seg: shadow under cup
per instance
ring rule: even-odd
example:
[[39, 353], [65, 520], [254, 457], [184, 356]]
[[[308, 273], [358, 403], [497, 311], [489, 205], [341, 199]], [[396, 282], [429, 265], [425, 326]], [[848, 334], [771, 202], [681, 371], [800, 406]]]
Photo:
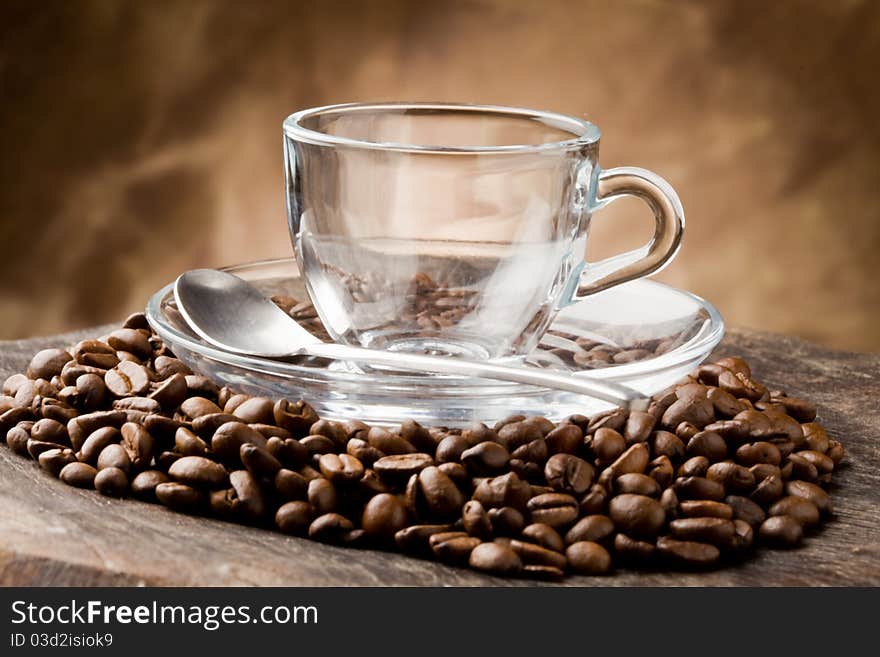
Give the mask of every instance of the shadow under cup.
[[[306, 288], [328, 333], [338, 342], [388, 350], [462, 356], [474, 359], [522, 357], [535, 347], [559, 309], [589, 293], [657, 270], [673, 256], [680, 242], [683, 218], [677, 197], [663, 180], [639, 169], [601, 171], [597, 163], [600, 130], [588, 122], [556, 114], [505, 107], [430, 104], [361, 104], [324, 107], [295, 113], [284, 122], [285, 164], [289, 229]], [[592, 210], [625, 193], [640, 196], [651, 204], [658, 224], [654, 240], [643, 248], [592, 266], [583, 261]], [[596, 199], [605, 175], [611, 173], [606, 196]]]

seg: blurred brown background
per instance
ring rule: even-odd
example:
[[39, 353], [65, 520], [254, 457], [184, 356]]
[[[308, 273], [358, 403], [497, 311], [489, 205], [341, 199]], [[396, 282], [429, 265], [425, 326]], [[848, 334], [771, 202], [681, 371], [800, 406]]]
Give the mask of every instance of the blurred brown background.
[[[835, 347], [880, 350], [880, 148], [880, 3], [872, 0], [822, 1], [503, 0], [330, 2], [112, 1], [0, 2], [0, 339], [49, 333], [119, 318], [143, 306], [150, 293], [186, 269], [290, 254], [282, 194], [281, 120], [296, 108], [354, 100], [451, 100], [522, 105], [584, 116], [603, 127], [602, 165], [637, 165], [655, 169], [678, 189], [689, 220], [684, 249], [660, 279], [710, 298], [731, 324], [788, 332]], [[625, 201], [596, 216], [593, 257], [634, 245], [646, 236], [648, 220], [638, 203]]]

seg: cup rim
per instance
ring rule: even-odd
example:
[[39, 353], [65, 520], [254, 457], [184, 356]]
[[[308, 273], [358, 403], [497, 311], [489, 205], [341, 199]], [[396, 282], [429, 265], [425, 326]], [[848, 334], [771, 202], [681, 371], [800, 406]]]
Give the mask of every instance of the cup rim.
[[[300, 110], [288, 116], [283, 123], [283, 129], [286, 136], [295, 140], [315, 145], [336, 146], [373, 150], [439, 154], [528, 153], [577, 149], [597, 143], [602, 136], [599, 127], [586, 120], [554, 112], [501, 105], [433, 102], [394, 102], [334, 104]], [[301, 125], [303, 120], [322, 114], [390, 110], [414, 109], [514, 115], [518, 117], [536, 119], [552, 127], [571, 132], [574, 137], [565, 140], [535, 144], [516, 144], [489, 146], [449, 146], [425, 144], [410, 144], [394, 142], [374, 142], [327, 134]]]

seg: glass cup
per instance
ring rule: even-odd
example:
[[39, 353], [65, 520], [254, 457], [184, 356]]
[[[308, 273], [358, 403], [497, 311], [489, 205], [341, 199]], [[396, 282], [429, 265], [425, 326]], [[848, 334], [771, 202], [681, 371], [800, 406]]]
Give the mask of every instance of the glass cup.
[[[297, 112], [283, 122], [288, 221], [296, 257], [310, 297], [328, 333], [338, 342], [379, 349], [489, 359], [521, 358], [534, 348], [560, 309], [598, 291], [656, 272], [672, 259], [680, 246], [685, 221], [680, 201], [668, 183], [648, 170], [628, 167], [603, 170], [597, 164], [600, 130], [588, 121], [553, 113], [509, 107], [428, 103], [340, 104]], [[584, 261], [592, 211], [628, 194], [644, 200], [654, 213], [654, 237], [641, 248], [594, 263]]]

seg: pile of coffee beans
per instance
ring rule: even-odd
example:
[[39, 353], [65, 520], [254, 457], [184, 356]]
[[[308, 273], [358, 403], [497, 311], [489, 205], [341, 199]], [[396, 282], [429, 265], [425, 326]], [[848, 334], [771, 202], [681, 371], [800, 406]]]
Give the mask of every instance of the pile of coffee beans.
[[422, 426], [410, 420], [392, 429], [351, 421], [323, 421], [305, 401], [276, 400], [237, 393], [193, 372], [150, 331], [143, 314], [135, 314], [111, 334], [64, 349], [45, 349], [34, 356], [25, 372], [6, 379], [0, 398], [0, 438], [15, 453], [32, 458], [49, 474], [70, 485], [114, 497], [131, 496], [182, 512], [207, 515], [337, 544], [387, 548], [505, 576], [560, 578], [567, 573], [598, 575], [627, 564], [643, 568], [711, 567], [748, 556], [758, 545], [782, 548], [795, 547], [831, 513], [831, 499], [824, 488], [846, 452], [817, 422], [813, 404], [764, 387], [741, 358], [726, 358], [700, 367], [690, 378], [654, 397], [645, 411], [612, 410], [590, 418], [576, 415], [555, 423], [545, 418], [513, 415], [491, 426], [476, 424], [463, 430]]

